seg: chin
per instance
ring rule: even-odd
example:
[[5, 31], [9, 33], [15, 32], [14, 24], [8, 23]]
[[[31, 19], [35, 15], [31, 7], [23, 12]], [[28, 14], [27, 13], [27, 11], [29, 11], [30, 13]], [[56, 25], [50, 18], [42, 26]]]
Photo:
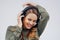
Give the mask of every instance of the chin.
[[32, 29], [28, 27], [27, 27], [27, 29]]
[[31, 26], [26, 25], [25, 28], [27, 29], [31, 29], [33, 27]]
[[26, 29], [30, 29], [32, 28], [28, 28]]

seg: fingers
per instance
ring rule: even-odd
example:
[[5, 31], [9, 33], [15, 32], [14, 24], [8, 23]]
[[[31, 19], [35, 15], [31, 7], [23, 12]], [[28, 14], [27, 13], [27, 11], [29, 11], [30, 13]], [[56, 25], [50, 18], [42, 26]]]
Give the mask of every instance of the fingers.
[[20, 20], [21, 22], [21, 18], [25, 16], [20, 14], [22, 14], [22, 12], [19, 12], [17, 18], [18, 23]]
[[20, 15], [24, 12], [19, 12], [17, 17], [22, 16]]
[[25, 17], [23, 16], [25, 15], [20, 15], [24, 12], [19, 12], [17, 16], [17, 18]]
[[36, 6], [36, 3], [31, 2], [27, 2], [23, 4], [23, 8], [25, 6], [30, 6], [28, 5], [35, 6]]
[[25, 6], [29, 6], [26, 4], [31, 4], [27, 2], [23, 4], [23, 8]]
[[19, 16], [22, 17], [24, 17], [24, 15]]
[[22, 22], [21, 18], [25, 16], [20, 14], [22, 14], [22, 12], [19, 12], [17, 18], [18, 26], [21, 27], [22, 27]]

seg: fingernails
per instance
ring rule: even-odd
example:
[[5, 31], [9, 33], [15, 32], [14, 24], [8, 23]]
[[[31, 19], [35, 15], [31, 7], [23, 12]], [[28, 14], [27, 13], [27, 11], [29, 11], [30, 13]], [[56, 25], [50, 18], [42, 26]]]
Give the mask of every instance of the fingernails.
[[20, 16], [23, 17], [24, 17], [24, 15]]

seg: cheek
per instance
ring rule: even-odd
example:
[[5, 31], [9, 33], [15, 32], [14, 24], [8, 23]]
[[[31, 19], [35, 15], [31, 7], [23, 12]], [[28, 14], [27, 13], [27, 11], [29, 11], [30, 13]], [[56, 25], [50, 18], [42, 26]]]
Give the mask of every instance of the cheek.
[[24, 19], [23, 22], [24, 26], [25, 26], [30, 22], [26, 19]]
[[30, 21], [26, 19], [25, 21], [25, 25], [27, 25], [29, 22]]

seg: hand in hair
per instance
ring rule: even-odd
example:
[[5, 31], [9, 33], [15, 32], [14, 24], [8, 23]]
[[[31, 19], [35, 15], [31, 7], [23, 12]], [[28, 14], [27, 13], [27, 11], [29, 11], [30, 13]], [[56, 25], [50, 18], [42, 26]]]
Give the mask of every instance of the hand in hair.
[[25, 6], [36, 6], [38, 4], [30, 2], [27, 2], [23, 4], [23, 8]]
[[23, 12], [19, 12], [17, 18], [18, 24], [16, 24], [20, 27], [22, 27], [22, 22], [21, 18], [25, 16], [21, 15], [22, 13]]

